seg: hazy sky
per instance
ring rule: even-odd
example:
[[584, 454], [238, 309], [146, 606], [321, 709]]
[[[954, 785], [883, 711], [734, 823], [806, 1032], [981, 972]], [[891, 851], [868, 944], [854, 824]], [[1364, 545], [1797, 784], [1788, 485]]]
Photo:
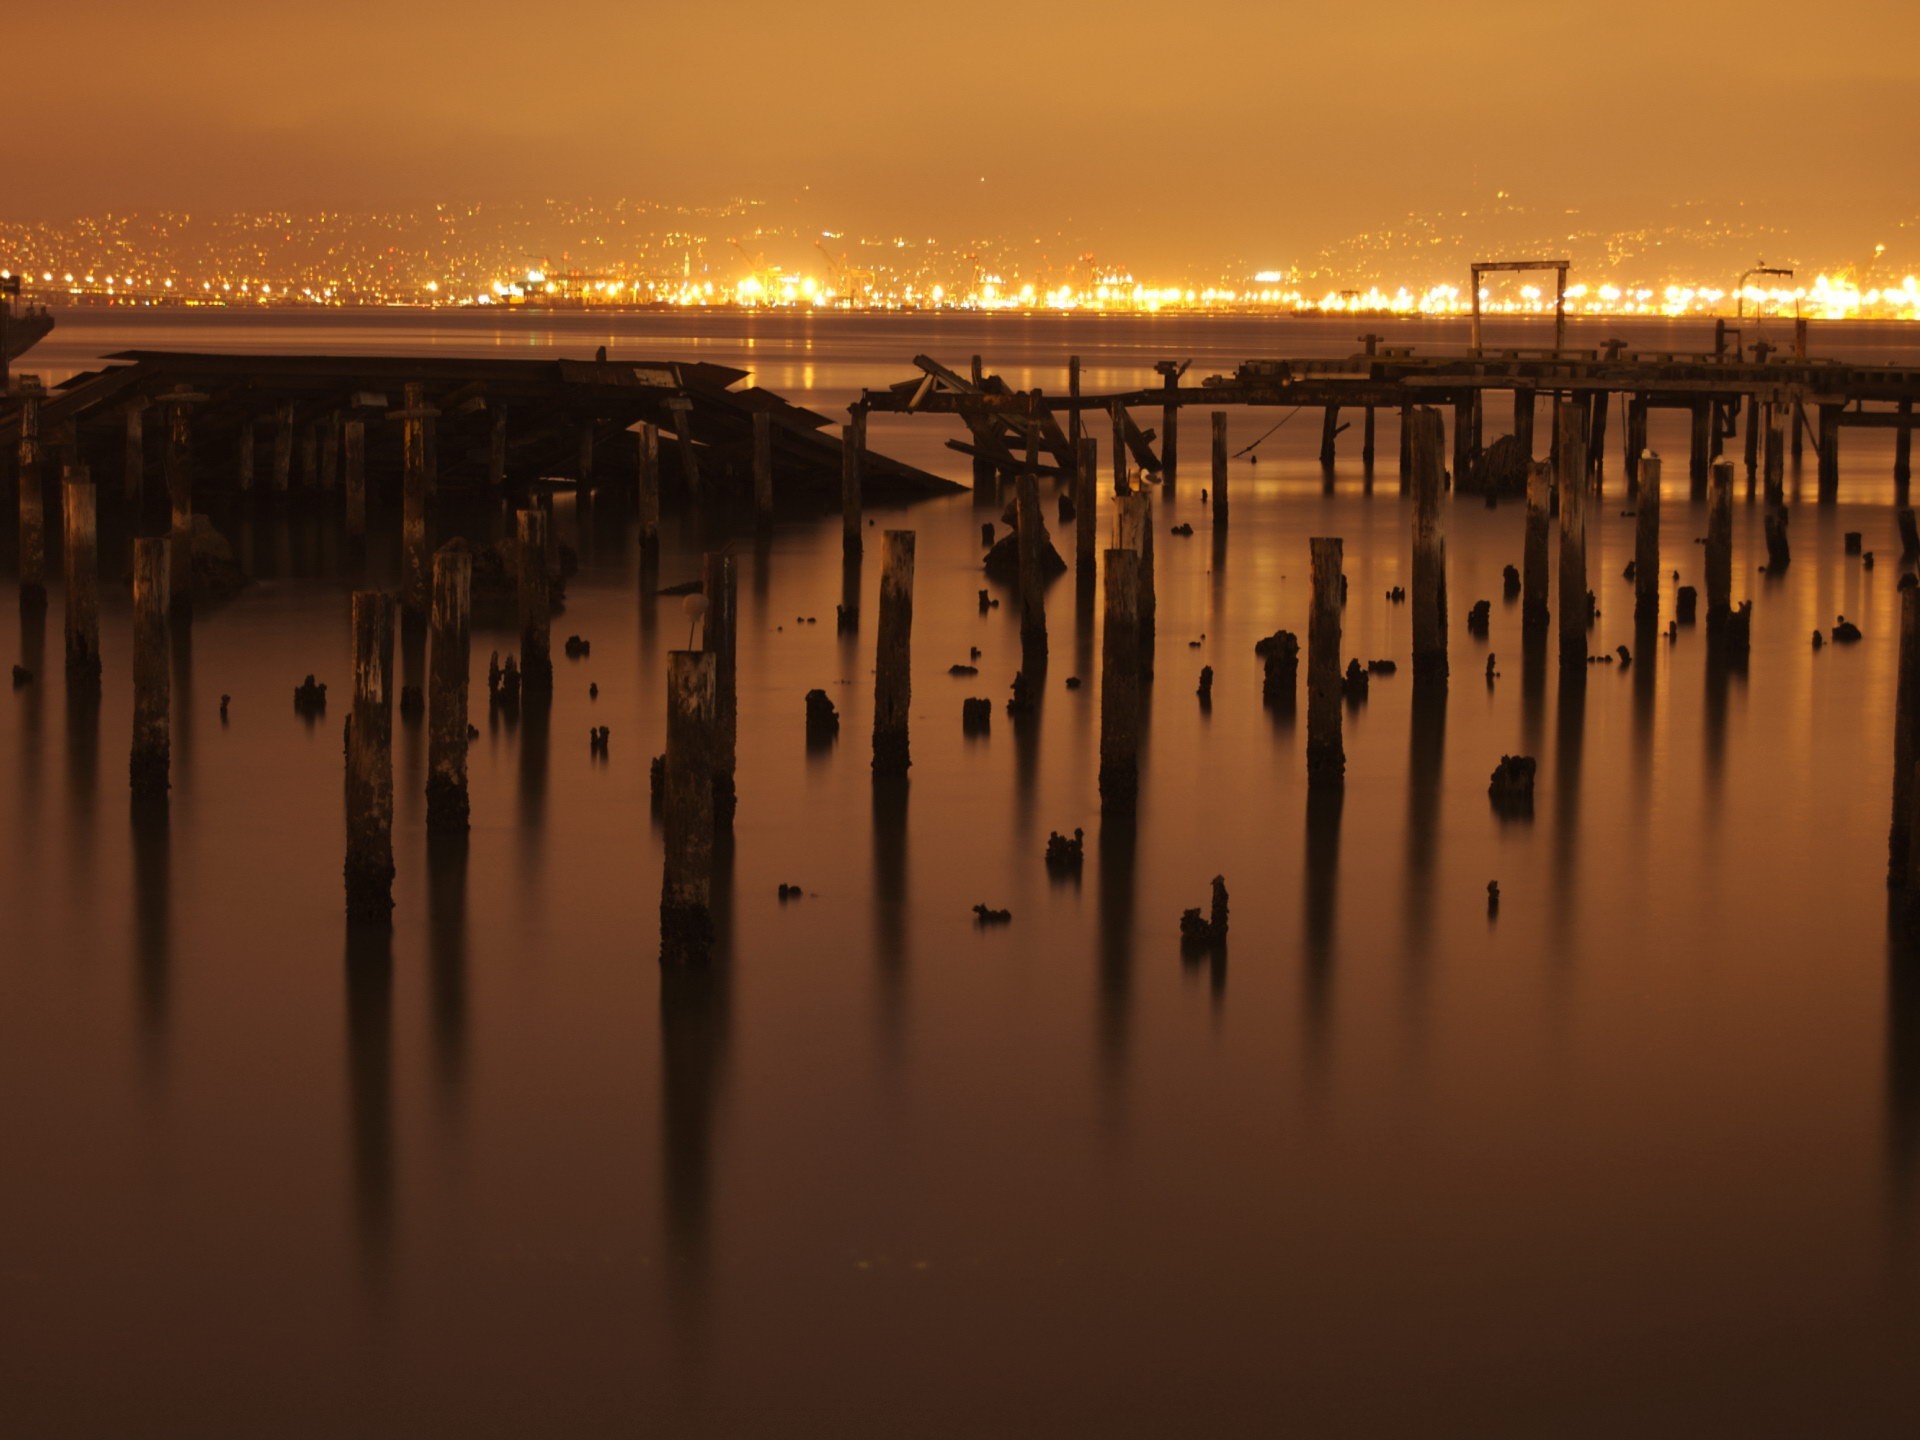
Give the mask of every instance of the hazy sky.
[[1746, 201], [1817, 241], [1913, 216], [1916, 0], [1856, 0], [1846, 5], [1478, 0], [1474, 3], [1048, 3], [963, 5], [485, 0], [240, 4], [107, 2], [13, 7], [4, 34], [12, 143], [0, 170], [0, 216], [53, 219], [102, 209], [373, 205], [450, 198], [794, 196], [802, 186], [850, 224], [943, 234], [1007, 232], [1044, 218], [1151, 253], [1310, 244], [1417, 210], [1460, 206], [1503, 186], [1531, 204], [1574, 206], [1625, 225], [1682, 200]]

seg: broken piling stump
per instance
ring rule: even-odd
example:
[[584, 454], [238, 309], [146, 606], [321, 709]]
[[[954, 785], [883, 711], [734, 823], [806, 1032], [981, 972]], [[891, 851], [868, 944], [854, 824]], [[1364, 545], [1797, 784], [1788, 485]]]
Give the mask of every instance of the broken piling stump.
[[346, 732], [346, 780], [347, 840], [344, 870], [347, 912], [350, 921], [377, 922], [390, 920], [394, 869], [391, 832], [393, 812], [392, 733], [392, 671], [394, 616], [393, 597], [383, 592], [355, 592], [352, 598], [353, 663], [353, 702]]
[[1131, 549], [1109, 549], [1105, 555], [1099, 789], [1103, 815], [1130, 816], [1136, 812], [1138, 785], [1138, 736], [1140, 701], [1139, 555]]
[[805, 694], [805, 732], [808, 745], [815, 748], [831, 744], [838, 735], [839, 717], [831, 699], [823, 689], [816, 688]]
[[170, 784], [170, 708], [171, 666], [168, 591], [170, 577], [169, 540], [156, 538], [139, 538], [133, 544], [133, 612], [132, 625], [134, 710], [129, 779], [136, 806], [164, 804]]
[[1311, 579], [1308, 644], [1308, 718], [1307, 763], [1309, 788], [1333, 789], [1344, 786], [1344, 756], [1341, 709], [1342, 679], [1340, 662], [1342, 541], [1336, 537], [1310, 539]]
[[1228, 936], [1229, 905], [1227, 888], [1222, 876], [1216, 874], [1211, 883], [1211, 902], [1208, 916], [1203, 918], [1199, 907], [1193, 907], [1183, 911], [1180, 926], [1183, 943], [1190, 947], [1219, 950], [1225, 946]]
[[666, 966], [702, 964], [710, 960], [714, 929], [711, 907], [712, 861], [715, 835], [714, 784], [716, 721], [716, 657], [710, 652], [678, 650], [669, 653], [663, 811], [664, 849], [660, 928], [660, 962]]
[[428, 728], [427, 827], [430, 831], [463, 832], [469, 827], [468, 752], [472, 554], [465, 541], [456, 539], [441, 547], [434, 555], [430, 666], [428, 680]]
[[1286, 630], [1281, 630], [1255, 644], [1255, 654], [1264, 658], [1262, 699], [1270, 705], [1291, 710], [1296, 702], [1300, 644], [1296, 635]]
[[872, 768], [876, 777], [904, 777], [910, 767], [909, 714], [911, 699], [911, 637], [915, 559], [915, 532], [891, 530], [884, 532], [877, 643]]
[[1493, 809], [1504, 817], [1514, 818], [1529, 816], [1533, 813], [1534, 786], [1537, 766], [1534, 757], [1503, 755], [1491, 776], [1488, 793]]

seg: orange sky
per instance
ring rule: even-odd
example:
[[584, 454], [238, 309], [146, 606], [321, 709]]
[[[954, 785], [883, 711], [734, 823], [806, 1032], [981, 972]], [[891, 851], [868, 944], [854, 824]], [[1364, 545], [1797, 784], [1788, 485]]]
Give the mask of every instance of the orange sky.
[[1418, 210], [1457, 208], [1505, 187], [1535, 206], [1577, 206], [1612, 229], [1683, 200], [1747, 201], [1809, 245], [1858, 247], [1862, 231], [1919, 215], [1909, 140], [1920, 7], [1909, 0], [1862, 0], [1843, 8], [1775, 3], [1572, 4], [1487, 0], [1469, 4], [1081, 3], [965, 7], [862, 3], [662, 5], [613, 0], [285, 4], [107, 2], [10, 13], [5, 33], [12, 129], [0, 216], [23, 220], [133, 207], [352, 207], [443, 198], [790, 198], [803, 187], [848, 224], [944, 234], [1007, 232], [1045, 213], [1148, 259], [1233, 246], [1304, 246]]

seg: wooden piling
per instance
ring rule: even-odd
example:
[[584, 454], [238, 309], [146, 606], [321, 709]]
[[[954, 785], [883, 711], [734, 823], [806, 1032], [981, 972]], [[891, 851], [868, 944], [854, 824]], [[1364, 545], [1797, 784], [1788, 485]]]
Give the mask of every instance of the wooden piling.
[[19, 599], [22, 609], [33, 609], [45, 604], [44, 486], [39, 439], [40, 398], [31, 392], [22, 399], [19, 422], [20, 434], [18, 453], [18, 547]]
[[713, 778], [716, 722], [716, 658], [712, 653], [676, 650], [669, 653], [663, 825], [664, 854], [660, 922], [660, 963], [665, 966], [702, 965], [710, 959], [714, 932], [711, 893], [715, 831]]
[[1550, 580], [1549, 539], [1551, 524], [1553, 469], [1549, 462], [1533, 462], [1528, 466], [1523, 554], [1523, 628], [1544, 631], [1550, 617], [1548, 596]]
[[171, 509], [170, 592], [172, 608], [176, 614], [191, 614], [194, 600], [192, 466], [189, 402], [183, 398], [167, 404], [168, 435], [165, 459], [165, 475]]
[[659, 428], [651, 423], [642, 423], [637, 429], [638, 472], [638, 518], [640, 542], [643, 558], [657, 554], [659, 539], [660, 496]]
[[317, 432], [314, 422], [310, 420], [301, 427], [299, 432], [300, 488], [310, 491], [318, 487], [318, 455]]
[[1514, 413], [1514, 434], [1522, 452], [1530, 462], [1533, 457], [1534, 429], [1536, 402], [1536, 390], [1530, 387], [1519, 387], [1513, 391]]
[[1321, 441], [1319, 453], [1319, 463], [1324, 468], [1332, 468], [1336, 462], [1336, 441], [1339, 425], [1339, 406], [1329, 405], [1323, 409], [1323, 421]]
[[1713, 465], [1709, 484], [1707, 527], [1704, 563], [1707, 600], [1707, 623], [1710, 634], [1724, 626], [1731, 611], [1732, 513], [1733, 468], [1731, 462], [1721, 461]]
[[321, 423], [320, 484], [322, 491], [330, 493], [339, 487], [340, 480], [339, 454], [341, 421], [338, 412], [329, 414]]
[[98, 617], [97, 495], [86, 466], [68, 466], [62, 489], [63, 509], [64, 619], [66, 669], [72, 678], [86, 682], [97, 682], [101, 670]]
[[1308, 716], [1307, 764], [1309, 789], [1330, 789], [1343, 787], [1345, 766], [1341, 708], [1341, 604], [1343, 545], [1340, 537], [1310, 539], [1311, 587], [1308, 632]]
[[236, 437], [235, 468], [236, 488], [244, 495], [250, 495], [254, 487], [256, 468], [256, 451], [254, 427], [250, 419], [242, 422]]
[[1893, 475], [1895, 483], [1897, 503], [1907, 504], [1911, 477], [1912, 425], [1913, 403], [1910, 399], [1898, 402], [1897, 411], [1899, 418], [1895, 436], [1895, 454]]
[[582, 492], [591, 491], [594, 475], [596, 422], [590, 418], [579, 422], [578, 430], [577, 485]]
[[1076, 451], [1078, 462], [1074, 492], [1075, 516], [1075, 562], [1077, 574], [1090, 579], [1094, 572], [1099, 488], [1098, 479], [1097, 440], [1090, 436], [1082, 436]]
[[353, 680], [352, 707], [346, 735], [346, 780], [347, 840], [344, 870], [347, 913], [352, 922], [383, 922], [391, 919], [393, 875], [392, 664], [394, 644], [394, 601], [390, 593], [361, 591], [352, 595]]
[[773, 478], [771, 417], [766, 411], [756, 411], [752, 417], [753, 467], [753, 488], [756, 523], [763, 529], [771, 525], [773, 516]]
[[681, 398], [668, 401], [668, 408], [673, 413], [676, 439], [689, 500], [697, 506], [705, 501], [704, 483], [699, 470], [698, 457], [691, 431], [692, 401]]
[[531, 508], [517, 511], [517, 605], [521, 636], [520, 668], [523, 695], [551, 695], [553, 681], [550, 647], [550, 592], [546, 556], [548, 517], [541, 509]]
[[1444, 424], [1438, 410], [1422, 406], [1414, 413], [1414, 510], [1412, 543], [1413, 671], [1416, 689], [1445, 689], [1448, 674], [1444, 515], [1441, 504], [1444, 481], [1445, 441]]
[[1837, 499], [1841, 422], [1844, 405], [1822, 404], [1819, 408], [1818, 417], [1819, 425], [1818, 502], [1823, 505], [1833, 504]]
[[[137, 514], [144, 487], [145, 446], [144, 441], [144, 416], [146, 401], [131, 402], [126, 408], [123, 460], [123, 495], [133, 513]], [[250, 481], [241, 488], [250, 488]]]
[[1111, 407], [1112, 435], [1112, 491], [1117, 498], [1129, 493], [1130, 487], [1127, 476], [1126, 416], [1124, 408], [1116, 404]]
[[[1069, 452], [1077, 457], [1080, 453], [1082, 437], [1082, 418], [1078, 403], [1069, 406]], [[1079, 355], [1070, 355], [1068, 362], [1068, 393], [1070, 399], [1077, 402], [1081, 393], [1081, 364]], [[1076, 501], [1082, 492], [1076, 479]]]
[[1907, 887], [1912, 867], [1912, 828], [1914, 819], [1916, 763], [1920, 763], [1920, 587], [1900, 591], [1900, 628], [1896, 681], [1892, 816], [1889, 835], [1889, 887]]
[[469, 827], [468, 752], [472, 553], [464, 540], [455, 539], [440, 547], [434, 555], [430, 669], [428, 679], [428, 774], [426, 788], [428, 830], [462, 832]]
[[843, 430], [842, 459], [842, 524], [843, 554], [859, 554], [863, 552], [863, 469], [866, 429], [866, 416], [863, 410], [855, 409]]
[[714, 656], [714, 708], [711, 781], [715, 825], [730, 826], [736, 809], [737, 697], [737, 569], [734, 557], [727, 552], [708, 552], [703, 561], [703, 590], [706, 601], [702, 643], [703, 652]]
[[1657, 632], [1659, 622], [1661, 577], [1659, 548], [1661, 461], [1659, 454], [1649, 451], [1639, 457], [1636, 468], [1640, 478], [1635, 520], [1635, 624], [1638, 632]]
[[139, 538], [134, 541], [132, 579], [133, 603], [132, 627], [134, 712], [130, 761], [130, 783], [135, 805], [164, 804], [170, 784], [170, 712], [171, 666], [169, 612], [170, 542], [162, 538]]
[[367, 523], [364, 421], [354, 417], [346, 422], [344, 428], [346, 533], [350, 540], [364, 539]]
[[1770, 574], [1778, 574], [1790, 565], [1789, 517], [1784, 494], [1783, 432], [1778, 425], [1780, 407], [1770, 402], [1765, 405], [1765, 453], [1763, 469], [1764, 533], [1768, 557], [1767, 567]]
[[1606, 432], [1609, 407], [1609, 396], [1606, 390], [1597, 390], [1591, 397], [1588, 431], [1589, 439], [1587, 459], [1590, 482], [1595, 489], [1599, 489], [1604, 471]]
[[1559, 464], [1556, 475], [1560, 514], [1560, 560], [1558, 595], [1559, 656], [1563, 674], [1571, 667], [1585, 665], [1588, 651], [1587, 634], [1591, 615], [1587, 581], [1585, 507], [1587, 484], [1586, 439], [1587, 411], [1580, 403], [1568, 400], [1557, 405], [1556, 422], [1559, 438]]
[[1042, 555], [1043, 527], [1036, 475], [1029, 471], [1019, 475], [1016, 487], [1018, 563], [1018, 580], [1021, 603], [1022, 668], [1030, 681], [1036, 679], [1047, 667], [1048, 647]]
[[1142, 685], [1154, 677], [1157, 619], [1152, 496], [1145, 492], [1137, 492], [1121, 498], [1116, 505], [1116, 528], [1118, 544], [1140, 556], [1136, 605], [1139, 622], [1138, 666]]
[[504, 489], [507, 477], [508, 423], [506, 407], [497, 400], [490, 403], [488, 470], [489, 489], [496, 494]]
[[409, 616], [424, 620], [429, 610], [432, 563], [427, 516], [429, 476], [426, 442], [427, 420], [436, 412], [426, 405], [423, 383], [409, 382], [404, 386], [403, 431], [403, 566], [402, 605]]
[[1768, 482], [1783, 487], [1785, 463], [1785, 428], [1788, 406], [1782, 402], [1769, 402], [1765, 407], [1765, 426], [1763, 474]]
[[1226, 525], [1229, 520], [1229, 457], [1228, 418], [1225, 411], [1213, 411], [1211, 417], [1212, 438], [1211, 451], [1211, 500], [1215, 527]]
[[276, 496], [285, 496], [290, 486], [294, 438], [294, 408], [290, 403], [277, 406], [271, 489]]
[[911, 637], [915, 556], [915, 532], [887, 530], [883, 537], [876, 658], [872, 769], [876, 777], [904, 777], [910, 767], [909, 712], [911, 701]]
[[1139, 555], [1131, 549], [1115, 548], [1105, 552], [1100, 736], [1099, 791], [1102, 815], [1130, 818], [1137, 809], [1139, 724], [1141, 711], [1141, 681], [1139, 663]]
[[1178, 405], [1172, 394], [1178, 389], [1178, 371], [1169, 370], [1165, 376], [1164, 388], [1170, 395], [1162, 410], [1161, 469], [1163, 484], [1166, 493], [1173, 496], [1177, 491]]
[[1399, 415], [1398, 439], [1400, 488], [1403, 495], [1410, 489], [1412, 470], [1412, 426], [1411, 417], [1413, 408], [1410, 403], [1404, 403], [1400, 406]]
[[1691, 407], [1691, 441], [1689, 475], [1691, 495], [1697, 500], [1704, 494], [1712, 459], [1714, 410], [1710, 402], [1696, 400]]
[[1626, 473], [1629, 496], [1638, 496], [1641, 481], [1640, 465], [1642, 455], [1647, 453], [1647, 431], [1648, 405], [1644, 396], [1634, 395], [1629, 397], [1627, 406]]

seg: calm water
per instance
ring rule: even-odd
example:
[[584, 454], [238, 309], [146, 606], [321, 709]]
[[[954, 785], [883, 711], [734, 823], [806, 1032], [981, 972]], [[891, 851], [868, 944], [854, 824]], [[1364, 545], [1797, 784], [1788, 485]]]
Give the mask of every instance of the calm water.
[[[1817, 510], [1809, 451], [1786, 577], [1764, 578], [1759, 504], [1735, 501], [1735, 595], [1756, 601], [1749, 674], [1710, 675], [1703, 629], [1591, 674], [1576, 700], [1526, 665], [1499, 572], [1520, 558], [1521, 510], [1449, 507], [1452, 688], [1442, 726], [1412, 725], [1408, 608], [1384, 600], [1411, 568], [1391, 416], [1369, 495], [1353, 437], [1325, 494], [1308, 415], [1235, 464], [1232, 535], [1217, 562], [1201, 503], [1205, 425], [1189, 411], [1183, 493], [1158, 507], [1159, 643], [1136, 829], [1102, 828], [1096, 798], [1099, 624], [1065, 580], [1049, 593], [1053, 661], [1039, 717], [963, 738], [961, 698], [1005, 695], [1019, 658], [1017, 602], [979, 615], [978, 517], [966, 495], [873, 516], [918, 531], [912, 785], [904, 805], [878, 801], [867, 769], [878, 545], [869, 544], [861, 635], [837, 637], [838, 523], [782, 526], [764, 551], [741, 536], [739, 819], [721, 885], [724, 964], [665, 986], [656, 959], [661, 837], [648, 812], [647, 759], [663, 747], [665, 652], [687, 641], [680, 600], [638, 594], [630, 517], [614, 497], [560, 512], [584, 562], [555, 631], [591, 640], [590, 659], [560, 659], [551, 717], [492, 722], [477, 689], [470, 844], [430, 853], [424, 831], [424, 730], [396, 720], [396, 907], [390, 943], [349, 937], [343, 920], [341, 782], [351, 576], [328, 524], [229, 526], [262, 577], [236, 602], [201, 616], [176, 658], [171, 823], [157, 836], [130, 823], [128, 594], [105, 587], [103, 704], [70, 708], [59, 664], [61, 596], [14, 643], [40, 679], [0, 700], [0, 1430], [21, 1436], [504, 1435], [1914, 1434], [1920, 1408], [1920, 972], [1889, 944], [1884, 878], [1897, 604], [1889, 435], [1849, 432], [1840, 506]], [[858, 387], [900, 380], [918, 350], [1063, 390], [1065, 353], [1083, 354], [1089, 388], [1143, 383], [1163, 355], [1215, 374], [1250, 356], [1350, 351], [1355, 324], [1095, 320], [452, 319], [71, 318], [26, 367], [57, 378], [118, 347], [613, 352], [722, 360], [836, 419]], [[1401, 663], [1346, 720], [1345, 801], [1308, 806], [1303, 729], [1262, 709], [1256, 637], [1305, 626], [1307, 537], [1346, 538], [1345, 651]], [[1617, 430], [1604, 499], [1589, 509], [1597, 652], [1633, 641]], [[1656, 414], [1651, 444], [1668, 454], [1663, 562], [1702, 585], [1679, 423]], [[1227, 963], [1183, 962], [1176, 925], [1220, 871], [1233, 891]], [[876, 421], [874, 446], [965, 479], [945, 421]], [[1539, 758], [1536, 818], [1502, 824], [1484, 794], [1502, 752]], [[1827, 352], [1920, 359], [1906, 330], [1815, 331]], [[801, 696], [823, 686], [843, 715], [837, 749], [806, 752]], [[1085, 876], [1051, 883], [1040, 861], [1049, 829], [1087, 831]], [[663, 583], [695, 577], [702, 538], [669, 522]], [[334, 687], [324, 721], [298, 719], [287, 692], [309, 670]], [[1808, 636], [1844, 612], [1866, 641], [1814, 652]], [[502, 617], [480, 617], [475, 655], [515, 643]], [[1393, 343], [1459, 342], [1457, 328], [1404, 325]], [[1493, 599], [1492, 637], [1468, 637], [1465, 610]], [[1879, 569], [1842, 556], [1849, 529], [1865, 530]], [[1703, 329], [1659, 327], [1662, 347], [1705, 348]], [[1281, 414], [1234, 414], [1235, 449]], [[975, 902], [1011, 908], [1011, 926], [976, 929]], [[587, 729], [611, 727], [610, 761], [589, 757]], [[1210, 713], [1193, 696], [1203, 663], [1217, 672]], [[978, 645], [978, 678], [947, 676]]]

